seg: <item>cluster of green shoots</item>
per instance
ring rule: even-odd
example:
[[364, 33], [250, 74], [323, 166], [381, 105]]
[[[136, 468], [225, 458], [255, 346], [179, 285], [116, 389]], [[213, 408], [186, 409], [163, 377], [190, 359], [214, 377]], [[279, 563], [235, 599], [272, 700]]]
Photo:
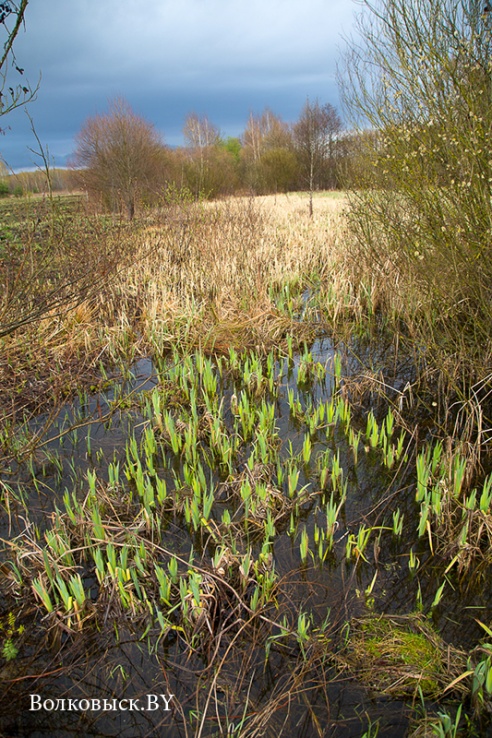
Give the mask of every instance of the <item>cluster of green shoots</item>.
[[416, 500], [420, 507], [418, 531], [419, 538], [427, 534], [432, 551], [433, 546], [433, 533], [438, 537], [445, 531], [452, 534], [457, 541], [459, 549], [452, 563], [460, 561], [463, 553], [470, 551], [470, 544], [479, 548], [483, 538], [488, 542], [492, 523], [491, 515], [492, 493], [492, 473], [485, 477], [480, 486], [471, 489], [468, 478], [471, 461], [459, 451], [444, 451], [442, 441], [438, 441], [433, 444], [426, 444], [417, 457], [416, 464], [417, 477], [416, 492]]
[[[182, 354], [177, 350], [157, 361], [157, 384], [134, 399], [140, 420], [129, 429], [123, 454], [102, 466], [103, 457], [95, 455], [100, 468], [88, 468], [85, 485], [64, 490], [62, 511], [56, 510], [37, 555], [38, 565], [30, 583], [39, 603], [48, 614], [61, 617], [68, 628], [80, 629], [109, 598], [123, 613], [147, 615], [163, 634], [171, 629], [195, 634], [198, 625], [210, 619], [220, 596], [235, 597], [253, 614], [273, 603], [279, 580], [272, 549], [278, 535], [285, 533], [297, 541], [300, 564], [334, 562], [337, 552], [350, 563], [368, 562], [368, 545], [386, 531], [402, 536], [404, 515], [396, 507], [388, 525], [346, 525], [344, 509], [349, 493], [349, 454], [356, 466], [361, 454], [377, 457], [390, 474], [405, 456], [403, 430], [395, 437], [396, 419], [391, 407], [379, 424], [372, 410], [367, 415], [364, 428], [353, 419], [350, 400], [343, 388], [341, 359], [335, 354], [331, 366], [316, 361], [308, 347], [296, 358], [289, 340], [286, 355], [271, 351], [264, 356], [230, 349], [227, 355], [212, 358], [199, 351]], [[417, 500], [421, 506], [419, 536], [424, 534], [443, 509], [445, 463], [441, 444], [424, 448], [417, 459]], [[466, 525], [470, 510], [489, 510], [492, 482], [487, 478], [480, 496], [475, 490], [460, 503]], [[465, 470], [464, 459], [454, 456], [450, 487], [453, 499], [459, 499]], [[294, 432], [286, 442], [281, 440], [279, 422], [286, 409]], [[410, 572], [417, 571], [420, 562], [412, 549], [409, 561]], [[59, 476], [61, 462], [52, 451], [46, 451]], [[90, 431], [86, 436], [88, 461], [94, 458]], [[176, 525], [187, 533], [173, 542], [171, 531]], [[444, 584], [436, 594], [435, 606], [441, 598]]]
[[[275, 537], [282, 528], [296, 535], [302, 508], [321, 493], [327, 521], [318, 549], [322, 560], [331, 546], [347, 491], [339, 456], [326, 451], [314, 453], [314, 446], [321, 437], [328, 438], [339, 417], [346, 424], [348, 409], [346, 402], [331, 400], [331, 405], [306, 406], [302, 388], [326, 381], [327, 367], [313, 361], [306, 348], [296, 372], [291, 372], [293, 361], [271, 352], [263, 357], [251, 352], [240, 354], [231, 348], [227, 356], [212, 359], [198, 351], [192, 354], [173, 353], [160, 363], [157, 386], [139, 396], [141, 422], [130, 430], [121, 459], [114, 458], [103, 469], [88, 468], [83, 493], [77, 484], [63, 494], [63, 508], [54, 512], [50, 527], [44, 532], [44, 545], [36, 547], [37, 564], [30, 584], [38, 602], [48, 615], [62, 619], [66, 628], [79, 630], [108, 600], [123, 613], [147, 615], [164, 632], [196, 633], [199, 624], [211, 619], [221, 588], [234, 593], [252, 614], [271, 604], [278, 578], [272, 554]], [[290, 372], [295, 384], [286, 388], [292, 414], [301, 402], [307, 409], [302, 448], [282, 450], [277, 426], [279, 407], [286, 395], [281, 380]], [[169, 548], [168, 527], [178, 518], [188, 534]], [[88, 460], [94, 459], [90, 431], [86, 435]], [[18, 568], [18, 584], [29, 579], [28, 573]], [[301, 558], [305, 560], [304, 539], [301, 535]], [[211, 549], [215, 552], [207, 562], [203, 554]]]
[[396, 444], [393, 440], [395, 426], [395, 416], [390, 406], [386, 416], [380, 426], [379, 426], [372, 410], [368, 413], [365, 437], [367, 443], [371, 449], [381, 449], [383, 462], [388, 469], [392, 469], [402, 456], [405, 437], [404, 431], [401, 431]]
[[[342, 433], [356, 463], [363, 433], [353, 427], [350, 402], [341, 389], [341, 360], [335, 355], [332, 366], [315, 361], [307, 346], [297, 359], [290, 338], [286, 355], [272, 351], [265, 355], [230, 349], [227, 355], [212, 358], [199, 351], [181, 354], [178, 350], [156, 360], [158, 380], [154, 388], [141, 393], [135, 402], [141, 420], [130, 428], [122, 455], [107, 462], [93, 447], [90, 431], [86, 434], [87, 458], [100, 464], [87, 470], [83, 487], [78, 483], [64, 493], [62, 510], [57, 509], [44, 536], [44, 545], [36, 547], [34, 575], [17, 568], [19, 586], [30, 579], [37, 601], [49, 616], [61, 619], [66, 627], [78, 630], [110, 604], [122, 614], [145, 616], [163, 634], [172, 629], [190, 642], [202, 628], [212, 628], [219, 600], [240, 602], [252, 615], [273, 604], [279, 580], [272, 549], [278, 535], [285, 532], [298, 542], [300, 565], [310, 560], [323, 564], [334, 552], [337, 542], [345, 539], [345, 554], [348, 560], [365, 560], [364, 552], [374, 528], [365, 527], [342, 534], [344, 505], [349, 494], [347, 473], [336, 436]], [[390, 411], [380, 429], [372, 416], [368, 422], [367, 443], [393, 462], [401, 456], [403, 440], [392, 443], [394, 420]], [[281, 442], [279, 420], [287, 410], [295, 441]], [[306, 509], [313, 512], [313, 525], [304, 524]], [[402, 519], [395, 521], [395, 530], [401, 531]]]
[[[302, 459], [304, 466], [309, 465], [313, 449], [313, 439], [323, 438], [328, 447], [317, 455], [316, 462], [319, 483], [322, 499], [317, 512], [324, 520], [323, 524], [314, 521], [311, 544], [308, 528], [303, 528], [300, 541], [300, 556], [304, 563], [309, 557], [324, 562], [334, 546], [336, 532], [340, 524], [339, 518], [348, 494], [348, 480], [341, 463], [339, 446], [335, 451], [330, 447], [339, 429], [344, 434], [346, 443], [352, 453], [354, 464], [357, 464], [362, 440], [366, 452], [372, 451], [381, 455], [383, 465], [390, 471], [401, 458], [405, 459], [404, 451], [405, 433], [401, 431], [397, 440], [393, 439], [395, 427], [395, 416], [390, 406], [380, 427], [371, 409], [367, 417], [365, 437], [361, 430], [354, 430], [350, 400], [342, 393], [334, 393], [325, 401], [319, 401], [314, 405], [309, 399], [305, 408], [294, 389], [290, 387], [287, 391], [290, 411], [293, 418], [307, 426], [302, 449]], [[391, 530], [395, 536], [400, 537], [403, 529], [403, 516], [397, 508], [393, 514], [392, 527], [361, 525], [356, 532], [346, 531], [345, 553], [347, 560], [367, 560], [364, 554], [372, 534], [380, 535], [383, 530]], [[300, 361], [299, 373], [303, 380], [310, 372], [306, 369], [301, 373], [302, 366], [311, 367], [311, 374], [321, 378], [324, 367], [313, 362], [311, 357], [305, 354]], [[334, 387], [340, 387], [341, 369], [339, 357], [334, 358]], [[299, 470], [294, 466], [292, 473], [299, 475]], [[340, 540], [345, 536], [339, 535]]]

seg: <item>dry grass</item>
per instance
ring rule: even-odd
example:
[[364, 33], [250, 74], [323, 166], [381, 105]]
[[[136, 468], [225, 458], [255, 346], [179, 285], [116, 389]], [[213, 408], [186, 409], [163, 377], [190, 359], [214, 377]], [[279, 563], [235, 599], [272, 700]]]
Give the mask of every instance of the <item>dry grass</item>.
[[[166, 352], [172, 345], [200, 346], [208, 351], [226, 351], [230, 346], [263, 349], [280, 344], [288, 332], [300, 341], [311, 338], [319, 327], [311, 320], [319, 316], [304, 314], [301, 322], [296, 312], [302, 305], [301, 295], [312, 279], [338, 284], [337, 290], [347, 288], [338, 274], [346, 241], [344, 198], [320, 194], [315, 200], [315, 217], [310, 220], [305, 195], [287, 195], [256, 198], [234, 198], [212, 203], [180, 203], [150, 212], [145, 219], [130, 225], [79, 213], [69, 220], [60, 220], [57, 242], [68, 260], [64, 271], [71, 274], [73, 258], [94, 265], [94, 275], [88, 281], [96, 286], [85, 300], [79, 292], [60, 307], [45, 311], [40, 318], [1, 338], [0, 379], [3, 390], [0, 402], [3, 424], [11, 427], [51, 405], [55, 406], [73, 393], [78, 386], [96, 384], [101, 362], [108, 366], [122, 361], [127, 364], [139, 356]], [[119, 268], [104, 275], [97, 272], [101, 247], [107, 252], [107, 263], [119, 262]], [[21, 202], [16, 204], [14, 229], [21, 244], [23, 235]], [[49, 238], [50, 229], [40, 225], [40, 237]], [[279, 298], [287, 288], [287, 306]], [[85, 280], [89, 279], [87, 270], [82, 268]]]
[[192, 204], [164, 211], [159, 218], [140, 232], [135, 247], [135, 261], [133, 267], [121, 274], [106, 305], [113, 318], [112, 330], [132, 326], [138, 330], [146, 347], [161, 348], [181, 340], [215, 349], [245, 345], [264, 346], [279, 342], [294, 320], [276, 305], [275, 296], [286, 285], [297, 295], [304, 289], [309, 278], [332, 270], [339, 259], [344, 237], [343, 201], [320, 197], [315, 219], [310, 220], [300, 196], [270, 197], [254, 199], [232, 199], [216, 203]]

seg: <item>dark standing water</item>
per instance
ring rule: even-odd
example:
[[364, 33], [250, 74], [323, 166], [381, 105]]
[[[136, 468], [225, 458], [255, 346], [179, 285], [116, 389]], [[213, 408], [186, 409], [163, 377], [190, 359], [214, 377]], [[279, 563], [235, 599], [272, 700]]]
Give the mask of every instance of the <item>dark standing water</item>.
[[[425, 539], [419, 539], [414, 477], [407, 462], [384, 466], [380, 447], [372, 447], [365, 435], [365, 409], [344, 420], [342, 405], [350, 407], [343, 377], [337, 386], [333, 345], [319, 339], [301, 355], [256, 363], [253, 355], [223, 359], [207, 373], [196, 355], [186, 360], [176, 355], [152, 363], [148, 358], [135, 363], [127, 380], [110, 383], [107, 393], [82, 397], [63, 408], [32, 460], [3, 476], [15, 495], [2, 517], [4, 604], [1, 611], [4, 633], [9, 612], [15, 614], [17, 656], [0, 667], [4, 692], [0, 716], [0, 729], [5, 736], [149, 736], [276, 735], [356, 737], [379, 722], [379, 737], [405, 735], [411, 702], [372, 693], [348, 673], [340, 670], [332, 657], [346, 637], [345, 623], [369, 611], [407, 615], [419, 606], [428, 613], [440, 582]], [[61, 518], [72, 532], [73, 572], [80, 573], [87, 598], [81, 626], [74, 614], [68, 621], [60, 592], [53, 586], [54, 613], [34, 604], [28, 573], [14, 586], [9, 562], [43, 575], [43, 550]], [[468, 649], [482, 636], [474, 618], [490, 622], [490, 599], [481, 591], [450, 590], [449, 595], [432, 612], [433, 623], [447, 642]], [[99, 545], [109, 561], [111, 545], [118, 556], [127, 542], [121, 530], [136, 530], [130, 546], [129, 578], [121, 588], [132, 595], [123, 607], [118, 583], [104, 562], [101, 582], [91, 552]], [[207, 610], [204, 627], [194, 613], [196, 633], [187, 632], [179, 615], [179, 590], [193, 610], [192, 573], [199, 573]], [[130, 449], [132, 440], [144, 464], [143, 479], [164, 480], [168, 490], [165, 504], [148, 503], [151, 524], [138, 489], [138, 462]], [[271, 571], [275, 584], [263, 618], [252, 628], [246, 625], [251, 612], [236, 603], [247, 600]], [[235, 597], [225, 585], [213, 592], [207, 574], [222, 547], [227, 549], [229, 571], [234, 571]], [[156, 595], [155, 563], [167, 573], [173, 554], [180, 562], [169, 605]], [[196, 422], [195, 450], [174, 452], [162, 418], [169, 411], [185, 445], [187, 430]], [[254, 488], [266, 489], [270, 503], [248, 512], [238, 490], [249, 482]], [[244, 585], [238, 583], [239, 562], [249, 555], [259, 563], [262, 551], [269, 563], [247, 573]], [[327, 530], [329, 499], [340, 505], [330, 547], [319, 531]], [[199, 494], [200, 510], [193, 518], [193, 476], [202, 467], [206, 489]], [[86, 510], [100, 510], [105, 538], [87, 532], [82, 521], [94, 521]], [[66, 496], [80, 504], [76, 526], [67, 522]], [[219, 447], [225, 437], [234, 448], [228, 465], [220, 461]], [[311, 635], [309, 658], [302, 659], [309, 644], [299, 636], [303, 612]], [[395, 372], [393, 391], [402, 395], [408, 367]], [[151, 461], [146, 447], [148, 429], [154, 429], [158, 447]], [[346, 380], [360, 370], [360, 358], [343, 362]], [[392, 531], [394, 509], [405, 517], [400, 536]], [[252, 423], [248, 436], [239, 407], [243, 400]], [[410, 550], [421, 564], [415, 575], [409, 570]], [[162, 629], [156, 610], [170, 619], [171, 628]], [[204, 511], [209, 490], [215, 494], [209, 514]], [[291, 498], [288, 474], [298, 474]], [[66, 578], [63, 558], [58, 554], [59, 575]], [[92, 498], [88, 476], [98, 477]], [[42, 428], [46, 418], [40, 417], [30, 430]], [[322, 404], [326, 414], [312, 421]], [[281, 638], [281, 622], [290, 635]]]

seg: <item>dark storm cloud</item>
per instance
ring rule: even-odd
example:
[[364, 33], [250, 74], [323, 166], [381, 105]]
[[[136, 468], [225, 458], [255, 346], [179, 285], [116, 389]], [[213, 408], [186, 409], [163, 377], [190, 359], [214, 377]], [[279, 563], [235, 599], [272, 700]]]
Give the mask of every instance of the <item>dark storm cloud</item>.
[[[47, 145], [56, 164], [62, 165], [73, 148], [73, 138], [86, 118], [106, 109], [108, 100], [117, 96], [125, 97], [137, 112], [153, 122], [171, 145], [180, 143], [184, 117], [193, 110], [206, 115], [227, 135], [235, 135], [243, 129], [250, 111], [260, 112], [266, 105], [287, 120], [296, 118], [307, 95], [337, 104], [335, 67], [341, 30], [350, 31], [353, 4], [346, 0], [146, 0], [30, 0], [26, 16], [26, 30], [18, 39], [16, 47], [17, 58], [33, 83], [42, 74], [37, 101], [29, 106], [38, 134]], [[11, 128], [0, 141], [0, 150], [11, 166], [31, 166], [33, 157], [25, 152], [33, 143], [28, 121], [22, 111], [16, 111], [5, 124]]]

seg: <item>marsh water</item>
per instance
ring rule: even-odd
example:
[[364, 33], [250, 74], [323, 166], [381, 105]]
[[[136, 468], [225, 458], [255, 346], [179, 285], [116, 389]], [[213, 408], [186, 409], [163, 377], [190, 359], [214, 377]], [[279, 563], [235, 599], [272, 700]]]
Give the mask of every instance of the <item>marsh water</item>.
[[[277, 466], [265, 482], [259, 471], [258, 484], [274, 484], [287, 496], [286, 477], [296, 459], [298, 504], [278, 513], [273, 534], [267, 540], [277, 584], [267, 611], [269, 620], [286, 616], [291, 630], [301, 612], [308, 613], [311, 631], [322, 633], [326, 664], [318, 657], [316, 675], [299, 667], [303, 646], [300, 637], [283, 647], [272, 629], [268, 658], [260, 626], [253, 642], [246, 629], [229, 655], [227, 639], [215, 642], [215, 632], [202, 631], [183, 641], [179, 624], [169, 630], [159, 628], [151, 608], [122, 609], [115, 592], [106, 589], [102, 606], [102, 586], [91, 558], [76, 559], [87, 597], [86, 612], [99, 611], [81, 625], [46, 611], [8, 586], [1, 617], [13, 610], [16, 596], [22, 604], [16, 617], [25, 629], [16, 639], [18, 655], [0, 667], [4, 692], [0, 710], [0, 733], [6, 736], [118, 736], [271, 735], [355, 737], [379, 725], [379, 736], [404, 736], [419, 699], [431, 714], [441, 708], [417, 693], [410, 699], [377, 693], [348, 671], [335, 666], [329, 655], [342, 647], [348, 622], [368, 612], [403, 615], [420, 610], [447, 643], [466, 652], [482, 637], [476, 619], [490, 623], [491, 596], [483, 583], [468, 587], [446, 582], [446, 596], [432, 608], [442, 575], [424, 537], [417, 537], [418, 520], [410, 433], [402, 441], [407, 460], [384, 466], [379, 450], [364, 439], [367, 401], [358, 408], [351, 381], [370, 364], [362, 344], [343, 351], [341, 378], [336, 379], [334, 345], [322, 337], [301, 353], [275, 358], [271, 385], [257, 383], [257, 403], [266, 398], [274, 408], [274, 446], [262, 466]], [[16, 555], [29, 559], [27, 539], [41, 549], [57, 515], [66, 515], [64, 499], [88, 500], [88, 475], [97, 475], [97, 490], [110, 489], [117, 464], [121, 479], [104, 504], [106, 536], [110, 537], [111, 505], [128, 498], [128, 505], [138, 503], [132, 479], [125, 479], [131, 438], [142, 454], [152, 398], [169, 379], [166, 372], [177, 356], [138, 360], [123, 377], [108, 377], [106, 390], [83, 394], [62, 408], [47, 428], [45, 415], [30, 423], [29, 432], [43, 433], [43, 441], [30, 461], [11, 465], [3, 478], [14, 494], [0, 521], [2, 540], [15, 542], [3, 547], [3, 567]], [[144, 532], [158, 553], [162, 549], [206, 569], [222, 543], [218, 532], [225, 513], [239, 516], [241, 502], [232, 498], [230, 473], [243, 480], [261, 466], [258, 460], [247, 465], [258, 439], [257, 428], [239, 445], [228, 469], [209, 463], [206, 482], [215, 495], [209, 518], [196, 524], [179, 505], [157, 508], [161, 528]], [[232, 361], [212, 370], [223, 426], [232, 437], [239, 424], [236, 404], [252, 378], [244, 378], [244, 360], [238, 359], [239, 371], [232, 370]], [[324, 491], [319, 477], [325, 459], [337, 459], [347, 494], [334, 526], [332, 545], [318, 543], [319, 531], [325, 524], [331, 487]], [[392, 364], [385, 376], [386, 395], [406, 401], [405, 390], [412, 378], [412, 364], [383, 352], [370, 358], [372, 375]], [[345, 424], [323, 418], [308, 432], [308, 419], [317, 406], [329, 403], [335, 394], [346, 397], [354, 411], [349, 425], [360, 440], [350, 442]], [[155, 465], [155, 474], [166, 483], [168, 494], [184, 494], [184, 459], [166, 445]], [[258, 513], [238, 539], [238, 556], [260, 557], [267, 519]], [[263, 732], [247, 733], [246, 728], [268, 703], [272, 706]], [[372, 410], [381, 424], [388, 407], [374, 395]], [[399, 535], [391, 527], [396, 500], [404, 522]], [[371, 530], [365, 547], [351, 545], [362, 526]], [[68, 699], [78, 701], [78, 709], [37, 709], [39, 704], [69, 706]], [[292, 673], [299, 674], [295, 689], [281, 689]], [[210, 460], [211, 442], [200, 440], [204, 457]], [[175, 402], [175, 420], [186, 401], [181, 395]], [[418, 560], [418, 572], [409, 567], [410, 553]], [[168, 565], [169, 556], [157, 553], [156, 562]], [[308, 541], [308, 555], [302, 555], [302, 536]], [[171, 696], [168, 709], [159, 695]], [[244, 597], [251, 595], [251, 582], [245, 586]], [[34, 552], [31, 559], [39, 566], [40, 557]]]

